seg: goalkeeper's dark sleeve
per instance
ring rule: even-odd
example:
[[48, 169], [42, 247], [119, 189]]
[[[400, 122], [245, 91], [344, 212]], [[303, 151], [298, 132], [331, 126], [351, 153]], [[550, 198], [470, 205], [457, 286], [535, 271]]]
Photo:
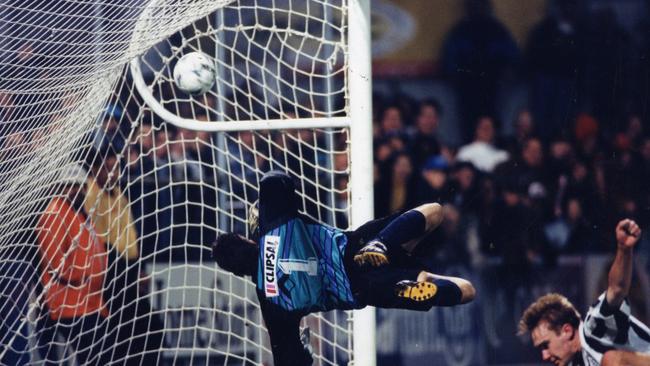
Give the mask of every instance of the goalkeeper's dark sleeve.
[[274, 304], [265, 301], [264, 295], [262, 293], [259, 297], [261, 310], [264, 321], [269, 333], [274, 361], [274, 365], [279, 366], [308, 366], [312, 365], [313, 361], [311, 354], [305, 347], [300, 339], [299, 328], [299, 324], [302, 317], [301, 315], [287, 311]]

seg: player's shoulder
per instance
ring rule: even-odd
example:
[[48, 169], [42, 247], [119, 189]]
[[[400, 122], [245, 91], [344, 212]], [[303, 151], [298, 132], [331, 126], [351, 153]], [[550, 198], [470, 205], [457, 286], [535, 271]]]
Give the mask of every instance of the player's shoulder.
[[585, 318], [586, 320], [588, 317], [607, 318], [615, 315], [618, 316], [624, 316], [629, 317], [631, 313], [630, 306], [626, 298], [619, 306], [615, 307], [611, 305], [607, 302], [606, 291], [598, 297], [590, 307]]

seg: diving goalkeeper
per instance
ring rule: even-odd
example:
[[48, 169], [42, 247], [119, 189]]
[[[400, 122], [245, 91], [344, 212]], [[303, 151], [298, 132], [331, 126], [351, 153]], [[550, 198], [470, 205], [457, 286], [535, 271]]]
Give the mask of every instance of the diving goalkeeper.
[[424, 235], [436, 228], [442, 221], [442, 207], [435, 203], [423, 205], [402, 214], [371, 221], [354, 231], [344, 231], [318, 223], [299, 213], [299, 202], [292, 179], [284, 173], [270, 171], [260, 181], [258, 223], [255, 235], [257, 242], [234, 233], [221, 234], [216, 240], [212, 250], [214, 258], [220, 267], [239, 276], [251, 276], [256, 285], [261, 311], [269, 333], [275, 366], [303, 366], [312, 364], [312, 356], [300, 340], [299, 321], [307, 314], [321, 311], [358, 309], [369, 305], [384, 308], [395, 308], [426, 311], [433, 306], [451, 306], [470, 302], [475, 296], [475, 289], [468, 280], [429, 273], [409, 255]]

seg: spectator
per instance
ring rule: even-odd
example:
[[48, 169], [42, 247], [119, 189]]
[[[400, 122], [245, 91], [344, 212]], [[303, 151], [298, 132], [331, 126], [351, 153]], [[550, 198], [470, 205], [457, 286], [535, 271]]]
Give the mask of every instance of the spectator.
[[0, 187], [3, 187], [11, 176], [10, 173], [14, 169], [16, 169], [16, 165], [32, 154], [26, 134], [21, 130], [9, 133], [1, 137], [0, 142]]
[[422, 178], [418, 187], [417, 193], [419, 203], [436, 202], [443, 204], [450, 201], [450, 191], [448, 175], [449, 169], [449, 164], [443, 156], [437, 155], [429, 158], [422, 167], [421, 174]]
[[570, 176], [569, 177], [567, 191], [567, 195], [577, 197], [581, 202], [586, 212], [591, 212], [598, 211], [597, 207], [600, 200], [600, 195], [597, 188], [593, 170], [583, 160], [578, 160], [573, 164]]
[[160, 334], [148, 334], [150, 330], [163, 329], [159, 319], [151, 313], [151, 306], [140, 290], [139, 239], [130, 209], [130, 205], [119, 184], [121, 173], [119, 158], [109, 149], [89, 154], [92, 175], [87, 184], [88, 193], [84, 205], [96, 227], [98, 236], [106, 242], [109, 250], [109, 266], [106, 278], [106, 288], [104, 293], [111, 317], [108, 330], [116, 337], [117, 342], [111, 359], [121, 359], [127, 365], [139, 365], [142, 361], [155, 362], [157, 353], [162, 341]]
[[192, 130], [182, 129], [178, 129], [172, 136], [168, 136], [170, 147], [170, 159], [172, 163], [173, 174], [172, 179], [181, 182], [200, 182], [203, 177], [202, 167], [198, 159], [198, 153], [196, 141], [196, 132]]
[[604, 141], [600, 141], [600, 127], [598, 121], [592, 116], [586, 113], [581, 113], [576, 118], [574, 128], [574, 134], [576, 142], [576, 151], [577, 155], [590, 163], [593, 163], [603, 159]]
[[169, 152], [167, 142], [167, 132], [162, 129], [157, 129], [149, 122], [143, 120], [128, 151], [129, 160], [126, 181], [128, 192], [128, 199], [131, 205], [134, 222], [138, 224], [136, 228], [140, 234], [141, 249], [140, 256], [144, 261], [152, 261], [155, 256], [161, 259], [169, 255], [168, 250], [171, 244], [171, 224], [172, 190], [170, 182], [172, 167], [168, 160]]
[[420, 102], [415, 100], [407, 94], [401, 92], [397, 92], [393, 97], [393, 103], [392, 105], [397, 107], [400, 112], [402, 122], [405, 130], [409, 130], [413, 128], [413, 124], [419, 111], [420, 106]]
[[420, 103], [419, 110], [416, 120], [415, 130], [410, 140], [410, 148], [413, 158], [414, 166], [420, 167], [429, 157], [440, 154], [440, 145], [437, 134], [439, 125], [439, 121], [441, 113], [441, 108], [439, 104], [436, 100], [428, 100]]
[[605, 159], [596, 165], [602, 175], [603, 195], [605, 202], [611, 202], [610, 206], [614, 208], [608, 212], [607, 223], [615, 222], [619, 217], [624, 216], [638, 219], [641, 211], [641, 197], [646, 178], [642, 175], [643, 171], [641, 167], [643, 164], [638, 154], [632, 150], [631, 144], [625, 135], [618, 135], [613, 144], [613, 152], [611, 159]]
[[479, 180], [479, 174], [471, 163], [467, 162], [458, 162], [451, 168], [451, 179], [450, 183], [451, 201], [461, 212], [464, 215], [470, 213], [479, 214], [480, 202], [479, 197], [480, 193]]
[[515, 120], [513, 124], [514, 126], [514, 131], [513, 135], [504, 138], [502, 144], [511, 156], [514, 156], [518, 154], [525, 140], [531, 137], [535, 136], [535, 124], [532, 115], [528, 109], [524, 108], [518, 112]]
[[256, 148], [255, 134], [251, 131], [242, 131], [230, 136], [227, 140], [226, 144], [228, 155], [230, 158], [229, 168], [233, 176], [237, 178], [228, 183], [230, 185], [229, 190], [241, 197], [248, 197], [250, 204], [257, 199], [257, 195], [255, 191], [251, 186], [257, 186], [257, 170], [259, 167], [258, 155], [255, 154]]
[[382, 115], [384, 106], [387, 105], [386, 97], [380, 93], [374, 92], [372, 96], [372, 129], [373, 139], [378, 139], [381, 135], [381, 126], [380, 122]]
[[375, 217], [381, 217], [415, 206], [417, 188], [417, 180], [413, 173], [413, 166], [409, 155], [403, 152], [395, 154], [389, 161], [388, 171], [380, 172], [381, 176], [375, 188]]
[[461, 135], [464, 141], [470, 140], [472, 132], [471, 128], [474, 121], [482, 115], [495, 115], [497, 111], [495, 103], [497, 92], [507, 71], [512, 69], [519, 63], [519, 51], [517, 46], [509, 32], [492, 14], [492, 8], [489, 0], [465, 0], [465, 15], [449, 32], [444, 42], [442, 53], [442, 65], [444, 73], [450, 78], [456, 92], [461, 111]]
[[[69, 165], [63, 172], [58, 190], [62, 195], [53, 198], [39, 219], [37, 226], [37, 237], [42, 257], [41, 266], [41, 283], [45, 292], [44, 301], [47, 317], [45, 321], [45, 328], [57, 329], [50, 332], [46, 331], [42, 334], [54, 336], [58, 332], [74, 349], [78, 364], [103, 365], [109, 360], [100, 360], [101, 340], [105, 336], [108, 311], [102, 295], [104, 276], [107, 266], [107, 255], [104, 243], [96, 231], [84, 208], [85, 188], [87, 173], [80, 165]], [[55, 347], [50, 346], [55, 339], [42, 339], [42, 344], [48, 346], [44, 353], [46, 364], [61, 361], [55, 359]]]
[[336, 227], [346, 228], [350, 226], [350, 223], [348, 215], [349, 205], [349, 179], [347, 175], [341, 175], [336, 175], [335, 182], [335, 207], [334, 218]]
[[597, 251], [598, 239], [595, 231], [593, 225], [587, 220], [583, 214], [584, 211], [580, 200], [573, 198], [567, 199], [566, 207], [564, 211], [566, 214], [566, 220], [570, 229], [566, 247], [563, 253], [572, 253], [583, 254], [592, 253]]
[[[190, 243], [211, 242], [216, 238], [216, 209], [214, 205], [217, 201], [215, 184], [217, 180], [213, 166], [218, 163], [216, 159], [213, 136], [210, 131], [197, 131], [179, 130], [178, 134], [182, 141], [175, 145], [173, 156], [175, 160], [182, 163], [174, 164], [176, 169], [176, 177], [181, 179], [184, 177], [197, 184], [186, 184], [176, 188], [177, 199], [189, 201], [191, 205], [185, 214], [190, 224], [188, 230], [188, 239]], [[207, 112], [193, 115], [194, 119], [206, 122], [210, 120]], [[211, 104], [213, 99], [206, 96]]]
[[88, 191], [85, 203], [85, 209], [90, 215], [99, 235], [103, 239], [122, 256], [129, 260], [137, 260], [139, 255], [138, 238], [129, 206], [119, 184], [119, 180], [121, 172], [119, 159], [109, 148], [98, 152], [90, 152], [92, 178], [88, 182]]
[[[228, 168], [233, 179], [223, 180], [222, 185], [224, 189], [236, 197], [240, 197], [244, 198], [244, 202], [240, 202], [236, 200], [229, 200], [230, 208], [234, 215], [241, 218], [243, 221], [235, 220], [230, 224], [232, 229], [238, 231], [245, 231], [247, 226], [244, 221], [247, 217], [246, 208], [258, 199], [257, 192], [254, 187], [258, 186], [258, 172], [261, 167], [260, 164], [268, 165], [270, 156], [263, 157], [255, 151], [265, 150], [268, 155], [272, 155], [279, 156], [280, 152], [270, 153], [272, 147], [279, 146], [275, 144], [268, 144], [266, 149], [258, 149], [255, 133], [251, 131], [241, 131], [227, 135], [225, 146], [228, 158]], [[283, 139], [277, 142], [282, 143]]]
[[344, 228], [349, 227], [349, 218], [347, 214], [349, 207], [349, 192], [348, 188], [349, 180], [349, 157], [347, 153], [343, 151], [335, 153], [333, 162], [334, 166], [335, 186], [334, 194], [335, 194], [334, 202], [335, 200], [334, 226]]
[[[131, 181], [142, 179], [144, 175], [147, 175], [154, 170], [154, 154], [153, 150], [154, 144], [154, 130], [152, 124], [147, 121], [142, 120], [126, 151], [127, 175], [125, 178]], [[138, 191], [129, 188], [129, 200], [134, 201], [140, 198], [142, 190]], [[140, 215], [135, 216], [140, 217]]]
[[[217, 162], [214, 148], [215, 144], [212, 133], [207, 131], [197, 131], [195, 140], [196, 152], [196, 156], [201, 166], [203, 174], [202, 179], [203, 184], [199, 187], [201, 195], [197, 197], [197, 201], [201, 207], [200, 210], [203, 216], [199, 218], [198, 223], [201, 227], [201, 241], [204, 243], [212, 243], [216, 239], [217, 233], [217, 192], [216, 185], [217, 179], [215, 173], [214, 167]], [[207, 115], [197, 116], [201, 120], [207, 120]]]
[[547, 170], [549, 175], [554, 182], [561, 176], [567, 176], [571, 173], [572, 165], [576, 160], [574, 148], [568, 139], [560, 137], [558, 137], [550, 141], [548, 152], [548, 158], [546, 164]]
[[391, 105], [386, 108], [382, 113], [382, 117], [380, 123], [382, 136], [401, 135], [404, 133], [404, 123], [403, 119], [402, 112], [397, 106]]
[[526, 239], [526, 229], [529, 224], [529, 212], [523, 202], [522, 193], [515, 184], [509, 184], [502, 187], [501, 192], [498, 198], [494, 203], [491, 215], [484, 217], [485, 223], [483, 230], [483, 237], [484, 249], [489, 255], [493, 256], [502, 257], [504, 266], [512, 265], [514, 270], [521, 271], [527, 268], [530, 262], [528, 243]]
[[154, 130], [154, 163], [156, 179], [164, 183], [168, 184], [172, 181], [173, 173], [173, 166], [171, 163], [171, 152], [170, 148], [169, 137], [174, 135], [174, 131], [168, 128], [162, 128]]
[[120, 124], [124, 111], [119, 105], [109, 103], [103, 112], [101, 123], [95, 132], [93, 146], [97, 149], [108, 146], [112, 147], [116, 151], [121, 151], [125, 145], [125, 139], [121, 131], [121, 124]]
[[465, 145], [460, 148], [456, 157], [458, 161], [464, 161], [472, 163], [478, 169], [484, 172], [489, 173], [500, 163], [508, 160], [509, 156], [506, 151], [498, 149], [493, 145], [495, 138], [495, 130], [494, 121], [491, 117], [483, 116], [478, 119], [475, 130], [474, 140], [472, 143]]
[[524, 140], [521, 156], [523, 172], [523, 180], [528, 192], [530, 192], [530, 184], [539, 183], [545, 186], [548, 184], [545, 176], [544, 153], [542, 142], [538, 138], [532, 137]]
[[532, 263], [546, 263], [553, 258], [541, 227], [542, 223], [536, 210], [531, 208], [523, 187], [513, 180], [500, 185], [497, 190], [498, 196], [489, 209], [483, 216], [482, 240], [484, 251], [491, 256], [499, 256], [502, 260], [503, 268], [509, 273], [528, 274]]
[[624, 135], [634, 148], [638, 148], [640, 145], [644, 136], [644, 125], [642, 120], [640, 116], [635, 113], [631, 113], [628, 117], [622, 133]]
[[12, 94], [3, 90], [0, 94], [0, 121], [4, 122], [11, 121], [12, 117], [13, 111], [15, 107]]
[[[30, 296], [41, 291], [35, 290], [34, 274], [39, 272], [32, 264], [38, 260], [31, 261], [25, 258], [32, 258], [33, 250], [19, 250], [12, 253], [5, 252], [0, 254], [0, 271], [3, 275], [0, 279], [0, 342], [2, 349], [0, 356], [0, 364], [20, 366], [32, 364], [29, 339], [44, 337], [51, 338], [51, 334], [47, 336], [42, 328], [30, 328]], [[23, 220], [24, 226], [8, 239], [13, 243], [23, 246], [36, 247], [32, 228], [34, 227], [33, 218]], [[47, 317], [47, 314], [41, 314], [39, 318]], [[48, 329], [47, 332], [53, 333], [53, 329]]]
[[544, 201], [549, 197], [549, 191], [550, 181], [544, 163], [544, 150], [541, 142], [538, 138], [532, 137], [522, 142], [522, 149], [520, 154], [514, 158], [495, 167], [495, 180], [500, 181], [507, 180], [518, 185], [530, 199], [534, 199]]
[[[173, 202], [178, 204], [173, 205], [173, 218], [172, 243], [178, 247], [171, 250], [173, 255], [192, 260], [200, 260], [204, 254], [201, 248], [201, 184], [205, 175], [198, 157], [196, 131], [184, 129], [178, 129], [173, 136], [169, 136], [170, 163], [172, 173], [173, 187]], [[189, 248], [185, 246], [191, 244]]]

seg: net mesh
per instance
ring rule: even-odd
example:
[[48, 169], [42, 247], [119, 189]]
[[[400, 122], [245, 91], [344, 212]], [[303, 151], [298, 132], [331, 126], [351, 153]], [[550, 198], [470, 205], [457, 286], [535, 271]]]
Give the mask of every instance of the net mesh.
[[[157, 103], [173, 115], [209, 124], [347, 116], [345, 25], [346, 1], [263, 0], [249, 1], [132, 0], [124, 1], [8, 0], [0, 3], [0, 120], [0, 364], [34, 364], [222, 364], [227, 365], [272, 364], [271, 353], [252, 282], [219, 270], [210, 257], [210, 245], [219, 233], [233, 231], [248, 235], [247, 218], [249, 207], [257, 198], [257, 185], [263, 173], [272, 169], [286, 171], [296, 179], [305, 213], [318, 221], [344, 228], [349, 226], [349, 130], [345, 128], [212, 132], [183, 129], [161, 118], [143, 99], [133, 80], [141, 78]], [[351, 360], [351, 320], [348, 312], [329, 312], [304, 319], [318, 365], [344, 365]], [[182, 54], [200, 50], [216, 63], [216, 84], [204, 95], [192, 96], [177, 89], [172, 80], [173, 67]], [[132, 75], [129, 63], [135, 58], [141, 72]]]

